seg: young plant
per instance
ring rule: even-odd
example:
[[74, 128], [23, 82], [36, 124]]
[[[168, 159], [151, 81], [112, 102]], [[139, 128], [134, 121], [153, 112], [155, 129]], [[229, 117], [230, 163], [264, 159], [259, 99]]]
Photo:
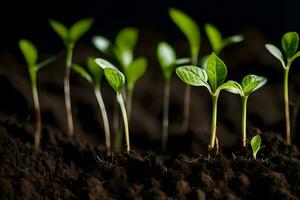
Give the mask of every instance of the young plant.
[[65, 46], [66, 50], [66, 68], [64, 78], [64, 94], [65, 98], [66, 114], [67, 118], [68, 136], [72, 137], [74, 132], [72, 114], [71, 108], [70, 91], [70, 70], [72, 65], [72, 61], [73, 51], [75, 44], [90, 28], [93, 22], [93, 20], [89, 18], [78, 21], [73, 25], [72, 25], [70, 29], [69, 29], [62, 24], [54, 20], [49, 20], [50, 25], [55, 32], [59, 35], [63, 42]]
[[134, 28], [123, 28], [117, 35], [115, 39], [115, 44], [114, 44], [103, 36], [94, 36], [92, 40], [93, 43], [96, 48], [110, 58], [116, 60], [120, 65], [127, 81], [126, 86], [126, 107], [128, 115], [129, 121], [131, 117], [132, 105], [132, 98], [135, 85], [138, 80], [145, 74], [147, 67], [147, 61], [144, 57], [140, 57], [134, 60], [133, 52], [137, 42], [138, 38], [138, 30]]
[[256, 160], [256, 157], [258, 152], [261, 148], [261, 139], [260, 135], [258, 135], [254, 136], [251, 140], [251, 145], [254, 159]]
[[88, 71], [79, 65], [75, 64], [72, 65], [72, 69], [77, 73], [80, 75], [93, 85], [95, 95], [102, 115], [103, 124], [105, 133], [105, 140], [106, 148], [109, 155], [111, 152], [111, 148], [110, 131], [108, 118], [104, 102], [102, 97], [100, 88], [101, 84], [101, 80], [103, 75], [103, 69], [99, 67], [96, 63], [94, 58], [90, 57], [87, 59], [87, 63]]
[[[219, 95], [222, 89], [224, 89], [232, 87], [232, 82], [230, 81], [223, 83], [226, 79], [227, 75], [227, 69], [224, 63], [216, 54], [212, 53], [208, 59], [207, 66], [205, 70], [196, 66], [184, 66], [176, 68], [176, 73], [181, 80], [186, 83], [193, 86], [202, 86], [206, 87], [210, 94], [212, 99], [212, 113], [211, 134], [209, 147], [209, 151], [210, 150], [214, 149], [216, 140], [217, 140], [216, 136], [217, 120], [217, 104]], [[218, 145], [217, 148], [218, 150]]]
[[26, 61], [29, 73], [31, 83], [31, 87], [33, 96], [34, 107], [35, 111], [35, 121], [36, 119], [35, 125], [35, 129], [34, 146], [37, 150], [39, 148], [41, 132], [41, 111], [40, 107], [38, 94], [37, 89], [37, 74], [38, 70], [54, 61], [55, 57], [51, 57], [40, 63], [37, 63], [38, 59], [38, 53], [36, 47], [29, 41], [25, 39], [23, 39], [19, 41], [19, 47]]
[[242, 100], [242, 141], [243, 147], [246, 147], [246, 137], [247, 109], [247, 103], [249, 95], [255, 91], [263, 86], [268, 81], [265, 77], [253, 75], [251, 74], [246, 76], [242, 79], [241, 84], [238, 83], [234, 81], [230, 81], [231, 85], [232, 86], [225, 89], [228, 91], [240, 95]]
[[[197, 66], [198, 64], [198, 59], [200, 48], [201, 37], [200, 32], [198, 26], [194, 20], [190, 17], [181, 11], [174, 8], [170, 8], [169, 10], [169, 14], [171, 18], [176, 25], [183, 33], [187, 39], [189, 44], [190, 48], [191, 61], [192, 65]], [[185, 89], [184, 100], [184, 107], [183, 114], [184, 112], [182, 128], [185, 133], [188, 129], [188, 127], [190, 112], [190, 100], [191, 86], [188, 84]]]
[[222, 50], [222, 49], [230, 45], [241, 42], [244, 38], [242, 35], [237, 35], [231, 36], [224, 38], [223, 37], [221, 33], [216, 27], [211, 24], [207, 23], [206, 25], [205, 23], [205, 31], [207, 35], [212, 48], [212, 50], [217, 56]]
[[111, 87], [115, 90], [118, 103], [119, 103], [123, 119], [124, 126], [125, 130], [125, 133], [126, 147], [128, 153], [130, 150], [129, 130], [128, 123], [127, 113], [126, 110], [122, 95], [122, 90], [125, 84], [125, 77], [122, 72], [121, 72], [113, 65], [109, 62], [103, 59], [99, 58], [95, 60], [98, 65], [104, 69], [104, 73], [107, 80]]
[[300, 56], [300, 51], [297, 52], [298, 47], [299, 43], [299, 38], [298, 33], [294, 32], [287, 32], [289, 33], [285, 33], [282, 37], [281, 44], [283, 51], [285, 55], [285, 59], [284, 57], [280, 50], [275, 46], [271, 44], [266, 44], [265, 46], [268, 51], [276, 58], [280, 61], [282, 66], [284, 70], [284, 77], [283, 81], [284, 81], [283, 85], [284, 85], [283, 91], [284, 95], [285, 114], [286, 132], [286, 140], [287, 144], [291, 144], [291, 134], [290, 121], [289, 100], [288, 83], [289, 71], [292, 64], [295, 59]]

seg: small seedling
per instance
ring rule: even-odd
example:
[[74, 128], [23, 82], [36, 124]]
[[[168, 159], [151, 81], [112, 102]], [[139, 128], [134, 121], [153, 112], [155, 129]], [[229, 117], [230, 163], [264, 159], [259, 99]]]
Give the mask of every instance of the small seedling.
[[[186, 83], [193, 86], [205, 86], [211, 95], [212, 101], [212, 106], [213, 110], [212, 113], [211, 134], [209, 148], [211, 151], [215, 146], [216, 139], [217, 111], [217, 103], [219, 95], [222, 89], [227, 89], [225, 88], [233, 87], [231, 81], [225, 82], [227, 75], [227, 69], [225, 64], [216, 54], [212, 53], [208, 59], [207, 66], [205, 70], [196, 66], [184, 66], [176, 68], [176, 73], [181, 80]], [[218, 150], [218, 145], [217, 148]]]
[[251, 140], [251, 145], [254, 159], [256, 159], [257, 154], [258, 152], [261, 148], [261, 139], [260, 135], [258, 135], [254, 136]]
[[55, 32], [59, 35], [64, 43], [66, 50], [66, 69], [64, 77], [64, 92], [65, 98], [66, 114], [67, 118], [68, 136], [72, 137], [74, 132], [72, 114], [71, 108], [70, 91], [70, 70], [72, 65], [72, 61], [73, 51], [75, 44], [90, 28], [93, 22], [93, 20], [88, 18], [79, 21], [72, 25], [70, 29], [69, 29], [62, 24], [54, 20], [49, 20], [50, 25]]
[[94, 58], [90, 57], [87, 59], [87, 63], [88, 71], [84, 69], [84, 68], [77, 64], [73, 64], [72, 67], [73, 70], [84, 78], [93, 85], [94, 91], [97, 101], [99, 105], [102, 116], [104, 129], [105, 133], [105, 140], [106, 148], [109, 155], [111, 152], [111, 148], [110, 131], [108, 118], [104, 102], [102, 97], [100, 88], [101, 84], [101, 80], [103, 75], [103, 69], [99, 67], [96, 63]]
[[231, 36], [224, 38], [223, 37], [221, 33], [216, 27], [211, 24], [207, 23], [206, 25], [205, 23], [205, 31], [211, 44], [212, 50], [217, 56], [222, 50], [222, 49], [230, 45], [241, 42], [244, 39], [242, 35], [237, 35]]
[[132, 105], [132, 97], [135, 85], [138, 80], [145, 74], [147, 67], [147, 60], [143, 57], [138, 58], [134, 60], [133, 52], [137, 42], [138, 38], [138, 30], [134, 28], [123, 28], [117, 35], [115, 39], [115, 45], [109, 40], [102, 36], [94, 36], [92, 41], [96, 48], [109, 57], [118, 61], [124, 73], [127, 82], [126, 85], [126, 107], [128, 114], [129, 121], [131, 117]]
[[25, 39], [23, 39], [19, 41], [19, 47], [26, 61], [29, 73], [31, 83], [31, 87], [32, 91], [34, 104], [35, 114], [35, 121], [36, 119], [35, 126], [35, 130], [34, 145], [37, 150], [39, 148], [41, 132], [41, 111], [40, 107], [38, 94], [37, 89], [37, 74], [38, 70], [54, 61], [55, 57], [51, 57], [40, 63], [37, 63], [38, 59], [38, 53], [36, 47], [29, 41]]
[[98, 65], [104, 69], [104, 73], [107, 80], [111, 87], [115, 90], [118, 103], [119, 103], [123, 119], [124, 126], [125, 130], [125, 133], [126, 147], [128, 153], [130, 150], [129, 130], [128, 123], [127, 113], [126, 110], [122, 95], [122, 90], [125, 84], [125, 77], [122, 72], [121, 72], [113, 65], [109, 62], [103, 59], [99, 58], [95, 60]]
[[[201, 37], [199, 29], [197, 24], [191, 17], [187, 15], [183, 12], [174, 8], [170, 8], [169, 10], [169, 14], [171, 18], [176, 25], [183, 33], [187, 39], [190, 47], [191, 61], [192, 65], [197, 66], [198, 64], [198, 59], [200, 48]], [[183, 120], [183, 130], [185, 133], [188, 129], [188, 127], [190, 112], [190, 100], [191, 86], [188, 84], [185, 89], [184, 101]]]
[[289, 71], [292, 64], [295, 59], [300, 56], [300, 51], [297, 52], [299, 43], [299, 38], [298, 33], [294, 32], [287, 32], [289, 33], [285, 33], [282, 37], [281, 44], [283, 51], [285, 55], [285, 59], [281, 51], [275, 46], [271, 44], [266, 44], [265, 46], [268, 51], [276, 58], [280, 61], [282, 66], [284, 70], [284, 80], [283, 78], [284, 84], [283, 82], [284, 87], [283, 91], [284, 95], [285, 115], [286, 131], [286, 140], [287, 144], [291, 144], [291, 134], [290, 121], [289, 100], [288, 83]]
[[238, 83], [234, 81], [230, 81], [231, 85], [232, 86], [224, 89], [228, 91], [240, 95], [242, 100], [242, 141], [243, 147], [246, 147], [246, 130], [247, 124], [246, 126], [247, 120], [247, 103], [249, 95], [255, 91], [263, 86], [267, 81], [268, 80], [264, 77], [250, 74], [246, 76], [242, 79], [241, 84]]

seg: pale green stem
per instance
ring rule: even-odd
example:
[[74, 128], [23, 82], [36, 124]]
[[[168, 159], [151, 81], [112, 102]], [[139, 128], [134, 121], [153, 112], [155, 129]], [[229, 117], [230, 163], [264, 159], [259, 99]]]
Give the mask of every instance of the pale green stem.
[[129, 131], [128, 122], [126, 109], [125, 106], [122, 95], [121, 94], [117, 94], [117, 99], [119, 103], [123, 119], [123, 120], [125, 131], [126, 148], [127, 152], [130, 152], [130, 148]]
[[286, 140], [287, 144], [291, 144], [290, 127], [290, 120], [289, 103], [289, 99], [288, 84], [288, 80], [290, 65], [289, 62], [286, 68], [284, 68], [284, 97], [285, 111], [286, 129]]
[[162, 129], [162, 150], [165, 151], [167, 147], [168, 134], [169, 122], [169, 108], [170, 90], [171, 86], [170, 82], [168, 82], [165, 84], [164, 93], [164, 97], [163, 112]]
[[105, 106], [100, 90], [99, 86], [95, 86], [94, 90], [95, 94], [96, 97], [99, 105], [102, 116], [104, 129], [105, 133], [105, 140], [107, 152], [109, 155], [111, 152], [111, 144], [110, 133], [109, 122]]
[[243, 96], [242, 99], [242, 141], [243, 147], [246, 147], [246, 136], [247, 138], [246, 133], [247, 135], [246, 131], [247, 125], [246, 126], [247, 122], [247, 104], [248, 96]]
[[212, 114], [211, 131], [211, 136], [210, 141], [209, 150], [212, 150], [214, 148], [216, 139], [217, 122], [217, 109], [218, 95], [220, 94], [212, 94], [212, 107], [213, 109]]
[[126, 97], [126, 107], [129, 123], [130, 123], [131, 116], [132, 110], [132, 102], [133, 92], [133, 88], [132, 86], [128, 86], [127, 88]]
[[72, 58], [73, 50], [73, 46], [71, 46], [67, 48], [66, 65], [66, 69], [64, 79], [64, 87], [65, 101], [66, 111], [68, 136], [71, 137], [73, 136], [74, 132], [73, 122], [72, 115], [71, 107], [70, 92], [70, 71], [72, 64]]
[[34, 145], [35, 149], [38, 149], [40, 145], [41, 129], [41, 111], [40, 107], [38, 94], [35, 80], [33, 83], [32, 81], [32, 89], [34, 105], [35, 113], [35, 118], [36, 122], [35, 126], [35, 130]]

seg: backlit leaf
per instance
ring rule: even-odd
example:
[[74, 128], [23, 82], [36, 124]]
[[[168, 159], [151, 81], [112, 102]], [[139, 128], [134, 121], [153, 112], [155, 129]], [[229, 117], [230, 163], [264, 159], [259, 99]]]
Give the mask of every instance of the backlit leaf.
[[123, 87], [125, 83], [125, 78], [123, 74], [118, 70], [114, 68], [107, 67], [104, 69], [104, 73], [107, 80], [110, 85], [116, 92], [116, 93], [120, 94]]
[[285, 64], [283, 56], [280, 50], [275, 46], [271, 44], [266, 44], [265, 47], [272, 55], [280, 61], [283, 67], [285, 66]]
[[88, 72], [81, 66], [77, 64], [72, 64], [72, 68], [71, 69], [78, 74], [84, 78], [91, 83], [92, 83], [92, 78]]
[[70, 29], [70, 40], [73, 42], [75, 42], [81, 37], [89, 30], [93, 23], [93, 19], [91, 18], [85, 18], [87, 19], [83, 19], [75, 23]]
[[216, 54], [212, 53], [209, 57], [207, 63], [206, 71], [211, 88], [213, 92], [224, 82], [227, 76], [227, 69], [225, 64]]
[[210, 88], [207, 82], [207, 76], [206, 71], [196, 66], [183, 66], [181, 67], [176, 68], [176, 73], [181, 80], [186, 83], [193, 86], [204, 86], [208, 88], [210, 91]]
[[134, 87], [134, 84], [135, 86], [137, 80], [141, 78], [145, 73], [147, 68], [147, 60], [145, 58], [141, 57], [133, 61], [126, 71], [125, 72], [127, 73], [125, 73], [127, 80], [127, 82], [130, 87]]
[[244, 77], [241, 83], [242, 89], [243, 87], [244, 95], [246, 96], [250, 95], [250, 94], [264, 85], [267, 81], [267, 79], [265, 77], [253, 75], [254, 74], [251, 74]]
[[158, 60], [164, 75], [164, 77], [166, 80], [170, 80], [172, 75], [173, 70], [175, 69], [176, 63], [176, 54], [174, 50], [168, 43], [164, 42], [160, 42], [157, 48], [157, 54]]
[[292, 58], [296, 52], [298, 48], [299, 42], [299, 37], [297, 32], [288, 32], [283, 35], [281, 43], [286, 56], [288, 57], [286, 58]]

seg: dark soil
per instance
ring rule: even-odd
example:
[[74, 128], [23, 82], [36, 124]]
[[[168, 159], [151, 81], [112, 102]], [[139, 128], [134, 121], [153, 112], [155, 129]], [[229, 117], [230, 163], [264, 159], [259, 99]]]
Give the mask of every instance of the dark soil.
[[[2, 199], [297, 199], [300, 194], [300, 153], [296, 146], [285, 146], [283, 139], [276, 133], [263, 133], [262, 136], [264, 148], [259, 152], [257, 161], [253, 159], [249, 150], [243, 152], [226, 149], [217, 156], [206, 154], [190, 157], [183, 155], [172, 156], [171, 154], [163, 157], [153, 152], [106, 155], [103, 149], [98, 149], [87, 144], [84, 139], [78, 136], [71, 140], [66, 139], [63, 133], [51, 127], [44, 127], [40, 152], [35, 152], [32, 146], [32, 136], [23, 125], [16, 122], [17, 120], [1, 118], [0, 123], [0, 195]], [[242, 149], [236, 147], [232, 149]]]

